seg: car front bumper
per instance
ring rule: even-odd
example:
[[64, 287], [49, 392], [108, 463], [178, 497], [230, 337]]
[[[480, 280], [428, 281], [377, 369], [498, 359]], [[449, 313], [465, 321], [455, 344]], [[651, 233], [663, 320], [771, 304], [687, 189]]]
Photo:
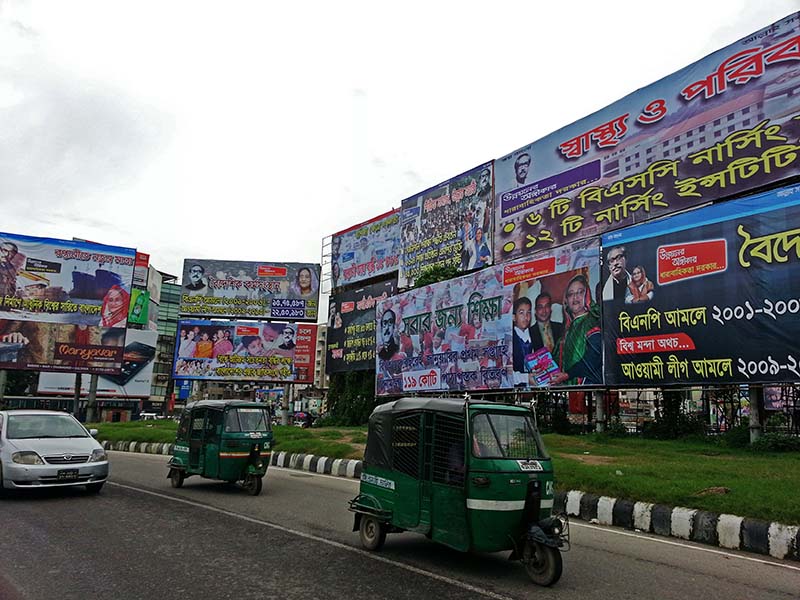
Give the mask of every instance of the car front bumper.
[[[26, 465], [4, 462], [2, 466], [3, 487], [7, 489], [24, 489], [73, 486], [104, 482], [107, 478], [109, 473], [109, 465], [107, 461], [92, 463], [84, 463], [72, 465]], [[77, 470], [77, 477], [67, 479], [63, 478], [65, 473]]]

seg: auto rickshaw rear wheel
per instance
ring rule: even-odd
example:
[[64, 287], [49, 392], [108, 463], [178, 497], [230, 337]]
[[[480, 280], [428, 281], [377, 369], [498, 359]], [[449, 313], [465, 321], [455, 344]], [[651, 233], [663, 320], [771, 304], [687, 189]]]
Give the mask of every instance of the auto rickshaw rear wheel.
[[535, 583], [542, 586], [550, 586], [557, 582], [560, 578], [562, 573], [562, 561], [561, 554], [558, 549], [536, 542], [529, 540], [524, 544], [522, 561], [529, 578]]
[[376, 551], [380, 550], [385, 541], [386, 535], [386, 526], [375, 518], [367, 515], [362, 515], [361, 517], [359, 530], [361, 543], [363, 547], [369, 550]]
[[252, 475], [248, 474], [243, 481], [242, 486], [248, 494], [254, 496], [258, 496], [262, 489], [263, 484], [261, 476]]
[[176, 469], [172, 469], [170, 475], [170, 480], [172, 488], [182, 488], [185, 476], [182, 470]]

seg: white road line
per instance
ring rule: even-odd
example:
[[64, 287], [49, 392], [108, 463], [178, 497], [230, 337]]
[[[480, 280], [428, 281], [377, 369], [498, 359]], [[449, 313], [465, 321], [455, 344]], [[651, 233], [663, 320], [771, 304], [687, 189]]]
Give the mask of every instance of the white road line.
[[655, 537], [651, 537], [651, 535], [619, 530], [585, 523], [580, 523], [570, 520], [569, 527], [579, 527], [596, 530], [608, 533], [630, 537], [653, 542], [663, 544], [714, 554], [730, 558], [737, 559], [784, 568], [800, 572], [800, 567], [798, 567], [786, 564], [723, 551], [660, 538]]
[[295, 535], [300, 537], [354, 553], [366, 558], [396, 567], [438, 581], [496, 600], [514, 600], [513, 597], [503, 595], [454, 579], [440, 575], [400, 562], [394, 561], [364, 550], [338, 542], [278, 525], [240, 514], [188, 500], [119, 483], [108, 481], [109, 485], [133, 491], [187, 505], [246, 521], [255, 524]]

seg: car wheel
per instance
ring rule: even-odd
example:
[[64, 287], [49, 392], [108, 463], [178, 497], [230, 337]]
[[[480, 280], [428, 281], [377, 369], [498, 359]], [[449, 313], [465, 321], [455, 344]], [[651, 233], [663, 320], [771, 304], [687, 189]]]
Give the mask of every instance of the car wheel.
[[183, 471], [178, 469], [172, 469], [170, 473], [170, 483], [173, 488], [181, 488], [184, 482], [185, 476]]
[[363, 547], [368, 550], [377, 551], [381, 549], [385, 541], [386, 535], [386, 526], [375, 518], [367, 515], [362, 515], [361, 517], [359, 530], [360, 538]]
[[3, 480], [2, 467], [0, 464], [0, 498], [4, 497], [7, 495], [3, 484]]
[[247, 492], [249, 494], [253, 496], [258, 496], [262, 489], [263, 484], [261, 476], [249, 475], [244, 479], [242, 486]]
[[562, 573], [562, 562], [561, 553], [555, 548], [550, 547], [534, 541], [527, 541], [524, 546], [522, 562], [528, 575], [532, 582], [542, 586], [550, 586], [557, 582], [560, 578]]
[[100, 482], [98, 483], [91, 483], [86, 485], [86, 489], [88, 493], [92, 494], [96, 494], [100, 492], [105, 482]]

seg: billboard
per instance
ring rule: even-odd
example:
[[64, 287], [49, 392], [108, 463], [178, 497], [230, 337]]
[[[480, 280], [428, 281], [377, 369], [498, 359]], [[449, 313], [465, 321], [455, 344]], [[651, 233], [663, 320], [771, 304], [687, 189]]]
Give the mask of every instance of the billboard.
[[415, 278], [427, 267], [434, 265], [452, 265], [464, 272], [492, 264], [492, 221], [493, 163], [489, 162], [402, 201], [400, 233], [402, 246], [398, 284], [401, 289], [413, 286]]
[[[97, 397], [134, 398], [146, 398], [150, 397], [158, 333], [154, 331], [138, 330], [131, 329], [127, 331], [122, 370], [118, 375], [99, 375], [98, 380]], [[75, 375], [70, 373], [56, 373], [47, 372], [39, 374], [38, 393], [45, 394], [73, 395], [75, 387]], [[86, 378], [82, 379], [81, 395], [88, 395], [90, 381]]]
[[149, 292], [139, 289], [133, 288], [131, 293], [128, 316], [128, 322], [133, 324], [144, 325], [148, 325], [148, 318], [150, 301]]
[[386, 395], [420, 391], [462, 391], [561, 386], [598, 386], [602, 384], [602, 345], [600, 324], [600, 307], [596, 299], [600, 287], [599, 240], [586, 240], [539, 254], [534, 258], [490, 267], [458, 278], [422, 287], [381, 301], [376, 308], [376, 394]]
[[795, 118], [800, 111], [800, 13], [786, 18], [612, 104], [607, 107], [495, 161], [495, 262], [502, 262], [565, 243], [746, 192], [800, 173], [800, 121]]
[[800, 279], [800, 186], [784, 188], [717, 205], [603, 236], [607, 268], [603, 275], [603, 310], [605, 342], [605, 375], [607, 384], [644, 386], [695, 383], [771, 383], [800, 381], [800, 356], [796, 340], [800, 339], [800, 300], [797, 283]]
[[178, 325], [178, 336], [173, 364], [173, 377], [183, 379], [312, 383], [314, 375], [317, 328], [316, 324], [298, 324], [286, 322], [257, 323], [251, 322], [195, 320], [179, 320]]
[[308, 263], [275, 263], [197, 259], [184, 259], [180, 314], [196, 316], [265, 319], [316, 320], [318, 315], [320, 265]]
[[136, 250], [79, 241], [70, 241], [0, 233], [0, 368], [47, 370], [99, 373], [118, 373], [121, 366], [123, 345]]
[[331, 297], [329, 303], [329, 318], [326, 341], [326, 370], [327, 374], [356, 370], [369, 370], [374, 368], [375, 346], [375, 307], [376, 303], [396, 294], [396, 282], [392, 280], [371, 285], [355, 290], [339, 293]]
[[333, 235], [331, 245], [332, 288], [336, 288], [397, 271], [399, 267], [400, 239], [400, 210], [394, 210]]
[[161, 301], [161, 291], [163, 280], [161, 273], [150, 265], [148, 268], [147, 289], [150, 295], [151, 300], [160, 305]]
[[132, 285], [143, 288], [147, 287], [148, 283], [149, 254], [140, 252], [136, 252], [135, 258], [135, 262]]

